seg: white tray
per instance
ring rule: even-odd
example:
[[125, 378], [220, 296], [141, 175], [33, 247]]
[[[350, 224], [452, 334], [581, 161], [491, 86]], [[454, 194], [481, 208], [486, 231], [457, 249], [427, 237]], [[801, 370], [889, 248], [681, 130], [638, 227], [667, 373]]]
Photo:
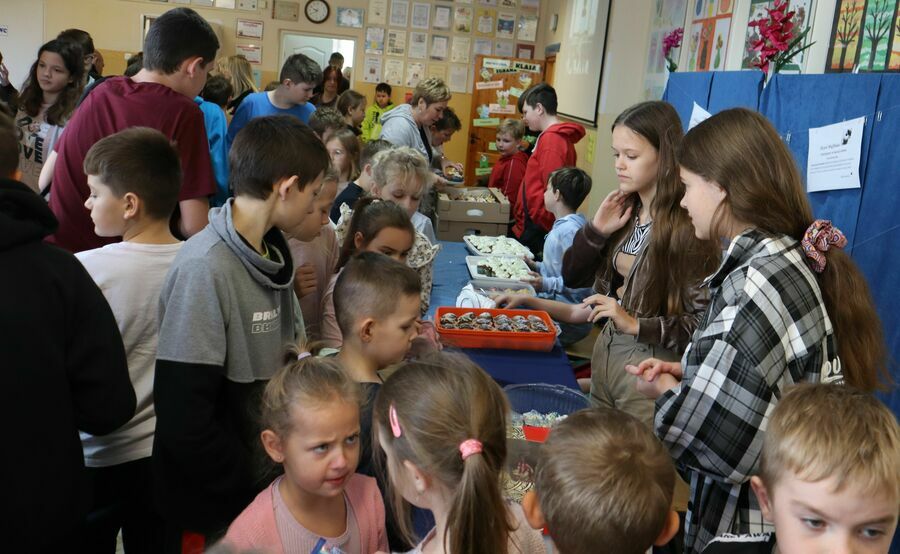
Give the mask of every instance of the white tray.
[[463, 241], [468, 249], [473, 255], [491, 257], [505, 257], [509, 256], [518, 257], [526, 256], [531, 259], [534, 259], [534, 254], [526, 247], [516, 240], [508, 237], [492, 237], [478, 236], [479, 239], [492, 239], [495, 241], [499, 239], [510, 241], [522, 249], [520, 254], [511, 253], [507, 254], [496, 254], [492, 252], [487, 252], [481, 251], [475, 246], [471, 240], [471, 235], [463, 236]]
[[[515, 281], [524, 282], [523, 279], [527, 278], [530, 270], [525, 262], [520, 258], [514, 257], [492, 256], [466, 256], [466, 263], [470, 274], [473, 279], [496, 281]], [[479, 273], [477, 269], [479, 263], [489, 260], [511, 266], [514, 269], [520, 270], [512, 276], [496, 276], [492, 277]]]
[[510, 289], [516, 291], [524, 291], [521, 293], [530, 296], [536, 296], [536, 292], [532, 285], [520, 281], [479, 278], [469, 280], [469, 284], [480, 294], [484, 294], [480, 291], [482, 289], [490, 293], [504, 294], [506, 289]]

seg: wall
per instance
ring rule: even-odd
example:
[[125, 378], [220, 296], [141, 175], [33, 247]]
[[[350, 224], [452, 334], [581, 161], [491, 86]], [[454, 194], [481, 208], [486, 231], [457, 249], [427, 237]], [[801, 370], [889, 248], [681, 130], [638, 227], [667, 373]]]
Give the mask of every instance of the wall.
[[[45, 12], [43, 27], [43, 40], [51, 39], [61, 30], [73, 27], [85, 29], [92, 34], [96, 48], [103, 53], [106, 64], [105, 74], [120, 74], [125, 68], [125, 56], [141, 50], [141, 15], [160, 15], [174, 4], [135, 0], [42, 0]], [[268, 7], [255, 12], [190, 6], [210, 22], [220, 36], [221, 46], [218, 56], [234, 54], [236, 44], [252, 44], [256, 41], [237, 39], [235, 31], [237, 18], [264, 21], [263, 40], [257, 42], [262, 45], [261, 83], [265, 84], [278, 77], [281, 32], [285, 30], [326, 37], [345, 38], [356, 41], [355, 59], [344, 64], [362, 70], [364, 54], [364, 29], [355, 29], [337, 26], [335, 12], [338, 2], [331, 1], [332, 11], [327, 21], [319, 25], [308, 22], [301, 12], [299, 22], [275, 20], [271, 17], [271, 0], [267, 0]], [[470, 114], [471, 94], [455, 93], [449, 104], [461, 118], [463, 128], [445, 147], [445, 154], [451, 159], [465, 161], [469, 124], [472, 118]], [[373, 102], [375, 85], [354, 80], [351, 86]], [[368, 0], [340, 0], [340, 7], [368, 8]], [[404, 87], [394, 87], [393, 98], [394, 103], [402, 102], [408, 89]], [[4, 23], [5, 12], [0, 23]]]
[[[590, 173], [593, 179], [593, 187], [591, 193], [579, 210], [590, 218], [608, 193], [618, 187], [611, 155], [611, 124], [622, 110], [642, 99], [644, 72], [647, 58], [651, 8], [651, 0], [612, 0], [598, 111], [597, 128], [586, 127], [586, 137], [577, 144], [578, 166]], [[571, 0], [562, 0], [558, 2], [544, 2], [542, 6], [537, 51], [542, 53], [547, 45], [561, 42], [564, 48], [564, 21], [568, 20]], [[552, 14], [557, 14], [559, 23], [556, 32], [550, 30], [549, 25]]]

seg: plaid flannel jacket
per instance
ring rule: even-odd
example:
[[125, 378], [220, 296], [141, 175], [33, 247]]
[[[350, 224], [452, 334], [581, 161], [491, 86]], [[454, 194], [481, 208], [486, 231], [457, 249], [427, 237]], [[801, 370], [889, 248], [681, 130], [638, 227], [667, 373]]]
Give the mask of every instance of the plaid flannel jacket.
[[700, 552], [713, 537], [726, 533], [754, 533], [772, 531], [771, 525], [765, 525], [748, 478], [757, 472], [763, 439], [769, 415], [787, 386], [799, 382], [842, 381], [831, 325], [816, 277], [807, 264], [799, 243], [787, 236], [769, 236], [752, 229], [734, 238], [718, 271], [706, 280], [711, 292], [711, 302], [682, 359], [684, 377], [680, 384], [657, 399], [656, 433], [667, 446], [679, 468], [690, 478], [691, 494], [685, 527], [685, 552]]

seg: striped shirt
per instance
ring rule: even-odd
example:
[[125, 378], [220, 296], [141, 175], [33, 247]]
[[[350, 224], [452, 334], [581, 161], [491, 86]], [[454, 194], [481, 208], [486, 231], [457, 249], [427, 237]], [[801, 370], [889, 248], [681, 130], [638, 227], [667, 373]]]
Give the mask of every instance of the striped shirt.
[[832, 329], [816, 277], [807, 264], [799, 242], [786, 236], [769, 236], [752, 229], [734, 238], [717, 272], [705, 281], [711, 292], [711, 302], [682, 359], [683, 381], [658, 399], [654, 430], [669, 450], [680, 470], [690, 479], [691, 493], [685, 525], [685, 552], [700, 552], [716, 535], [772, 532], [771, 524], [765, 524], [748, 479], [758, 471], [762, 443], [769, 416], [787, 386], [799, 382], [842, 381]]

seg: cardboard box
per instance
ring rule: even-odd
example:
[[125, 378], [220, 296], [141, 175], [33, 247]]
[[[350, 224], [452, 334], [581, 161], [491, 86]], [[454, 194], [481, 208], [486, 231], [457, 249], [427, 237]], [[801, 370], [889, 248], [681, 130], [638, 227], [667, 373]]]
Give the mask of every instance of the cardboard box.
[[508, 225], [506, 221], [502, 223], [494, 223], [463, 221], [449, 221], [443, 218], [438, 221], [437, 236], [439, 240], [462, 242], [462, 238], [467, 235], [476, 235], [497, 236], [506, 234]]
[[[490, 223], [501, 223], [505, 225], [512, 219], [509, 201], [498, 188], [484, 188], [448, 188], [438, 195], [437, 208], [437, 214], [440, 221]], [[479, 196], [489, 196], [494, 198], [494, 202], [465, 201], [461, 199], [466, 195]], [[450, 200], [443, 198], [443, 194], [449, 196]], [[506, 234], [505, 230], [501, 234]]]

